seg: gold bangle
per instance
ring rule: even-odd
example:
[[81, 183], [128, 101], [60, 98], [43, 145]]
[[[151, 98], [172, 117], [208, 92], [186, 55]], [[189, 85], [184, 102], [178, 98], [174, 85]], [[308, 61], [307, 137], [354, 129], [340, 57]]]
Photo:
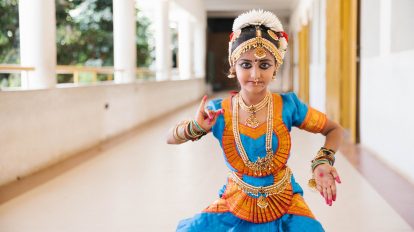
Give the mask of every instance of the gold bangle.
[[189, 132], [190, 136], [189, 136], [192, 141], [194, 141], [198, 140], [203, 136], [207, 134], [206, 132], [198, 131], [193, 127], [197, 127], [196, 126], [194, 123], [195, 121], [193, 120], [191, 121], [189, 121], [188, 128], [187, 132]]
[[184, 138], [179, 135], [179, 130], [178, 132], [179, 127], [185, 124], [187, 122], [185, 121], [184, 121], [180, 123], [175, 127], [173, 135], [176, 140], [180, 142], [184, 142], [189, 140], [188, 139], [184, 137]]

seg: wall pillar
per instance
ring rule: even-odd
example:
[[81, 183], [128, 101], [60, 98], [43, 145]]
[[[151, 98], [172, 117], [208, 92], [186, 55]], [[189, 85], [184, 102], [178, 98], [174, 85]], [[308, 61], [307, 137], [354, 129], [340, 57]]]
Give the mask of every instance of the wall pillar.
[[170, 78], [172, 66], [171, 38], [171, 36], [169, 25], [169, 0], [157, 0], [157, 6], [155, 12], [155, 32], [156, 48], [155, 46], [156, 54], [156, 80], [169, 80]]
[[194, 71], [195, 77], [205, 77], [206, 49], [206, 26], [202, 23], [197, 23], [197, 26], [195, 27], [194, 36], [194, 47], [193, 51], [194, 55], [193, 54], [194, 60]]
[[114, 46], [114, 57], [115, 79], [115, 83], [130, 83], [135, 81], [136, 73], [136, 23], [135, 0], [113, 0], [113, 24]]
[[55, 6], [55, 0], [19, 0], [19, 19], [20, 41], [20, 51], [21, 65], [24, 66], [34, 67], [35, 70], [27, 73], [28, 74], [22, 73], [22, 89], [35, 89], [54, 88], [56, 85], [56, 45], [56, 29]]
[[180, 75], [180, 79], [190, 79], [193, 75], [193, 52], [194, 43], [193, 36], [192, 23], [188, 17], [184, 17], [179, 23], [178, 28], [178, 66]]

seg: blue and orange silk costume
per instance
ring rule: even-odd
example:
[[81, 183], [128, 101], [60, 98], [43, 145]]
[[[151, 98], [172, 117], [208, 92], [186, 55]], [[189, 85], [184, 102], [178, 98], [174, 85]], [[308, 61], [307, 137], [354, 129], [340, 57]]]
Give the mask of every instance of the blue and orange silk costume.
[[[226, 184], [219, 193], [219, 198], [202, 212], [191, 218], [180, 221], [176, 231], [255, 231], [304, 232], [308, 231], [315, 232], [324, 231], [321, 225], [315, 218], [302, 197], [303, 191], [292, 175], [289, 185], [280, 194], [268, 196], [269, 205], [264, 208], [259, 207], [257, 203], [258, 197], [245, 192], [238, 187], [230, 177]], [[224, 109], [224, 114], [219, 116], [212, 130], [213, 134], [219, 141], [223, 151], [226, 164], [230, 170], [236, 173], [246, 183], [258, 187], [271, 185], [278, 181], [282, 178], [290, 152], [291, 142], [290, 135], [291, 127], [295, 126], [313, 133], [320, 133], [326, 124], [326, 115], [302, 103], [293, 92], [285, 94], [272, 94], [274, 114], [272, 148], [274, 155], [273, 163], [276, 168], [265, 175], [259, 176], [246, 167], [237, 149], [235, 142], [232, 125], [232, 98], [216, 99], [209, 102], [209, 107], [215, 110]], [[241, 141], [247, 153], [249, 159], [254, 162], [260, 157], [265, 157], [266, 122], [255, 128], [251, 128], [242, 124], [239, 125]]]

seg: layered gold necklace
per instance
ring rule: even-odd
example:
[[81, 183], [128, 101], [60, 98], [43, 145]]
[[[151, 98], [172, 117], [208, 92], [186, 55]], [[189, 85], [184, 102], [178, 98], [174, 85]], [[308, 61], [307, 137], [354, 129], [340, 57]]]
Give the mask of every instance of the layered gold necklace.
[[257, 104], [255, 104], [248, 106], [246, 105], [241, 96], [241, 94], [238, 95], [239, 100], [238, 98], [239, 105], [243, 110], [250, 113], [249, 117], [246, 120], [245, 124], [250, 127], [254, 128], [258, 127], [260, 123], [256, 117], [256, 113], [260, 111], [262, 109], [269, 103], [269, 99], [271, 98], [271, 94], [269, 93], [267, 93], [265, 97]]
[[[265, 146], [266, 150], [266, 155], [264, 158], [258, 157], [255, 162], [250, 161], [245, 150], [241, 141], [239, 129], [239, 114], [238, 114], [240, 103], [239, 105], [239, 100], [241, 100], [240, 95], [235, 97], [235, 104], [233, 104], [232, 124], [234, 136], [237, 148], [243, 161], [246, 166], [253, 170], [255, 174], [260, 176], [264, 173], [266, 173], [266, 170], [270, 170], [273, 165], [273, 155], [272, 146], [273, 124], [273, 101], [270, 93], [268, 93], [266, 97], [264, 97], [268, 99], [262, 101], [267, 102], [267, 118], [266, 142]], [[264, 106], [260, 106], [263, 108], [266, 104]]]

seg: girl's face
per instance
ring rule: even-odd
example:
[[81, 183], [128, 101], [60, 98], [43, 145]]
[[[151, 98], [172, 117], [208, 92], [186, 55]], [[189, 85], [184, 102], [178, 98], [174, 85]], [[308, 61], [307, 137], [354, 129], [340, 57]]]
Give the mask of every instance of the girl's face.
[[235, 65], [235, 70], [237, 78], [240, 84], [242, 90], [252, 93], [260, 93], [267, 90], [267, 87], [271, 81], [277, 67], [275, 61], [274, 57], [266, 50], [266, 58], [258, 59], [254, 56], [255, 50], [251, 49], [240, 56]]

